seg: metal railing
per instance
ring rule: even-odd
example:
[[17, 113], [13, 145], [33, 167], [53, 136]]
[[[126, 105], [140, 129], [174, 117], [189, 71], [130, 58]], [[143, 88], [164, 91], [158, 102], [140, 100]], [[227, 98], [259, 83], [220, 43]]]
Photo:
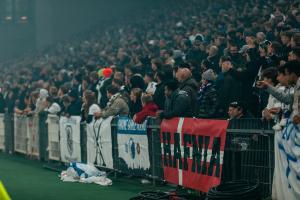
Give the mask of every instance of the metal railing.
[[263, 197], [270, 196], [272, 189], [272, 184], [274, 164], [274, 132], [272, 128], [273, 124], [265, 122], [260, 119], [240, 119], [242, 120], [231, 121], [227, 130], [223, 169], [223, 176], [222, 178], [223, 182], [235, 180], [245, 180], [253, 182], [259, 182]]
[[[271, 195], [274, 161], [274, 132], [270, 123], [261, 121], [260, 119], [245, 119], [230, 121], [227, 131], [226, 141], [223, 165], [222, 182], [237, 180], [245, 180], [259, 182], [261, 187], [262, 196], [266, 197]], [[57, 116], [47, 115], [44, 113], [32, 119], [38, 120], [38, 126], [34, 125], [35, 121], [30, 122], [28, 117], [9, 114], [5, 114], [3, 117], [5, 137], [5, 152], [10, 153], [19, 152], [31, 156], [35, 156], [42, 161], [60, 161], [60, 155], [59, 132], [59, 119]], [[155, 180], [163, 180], [163, 171], [161, 159], [160, 122], [157, 118], [148, 118], [147, 131], [150, 159], [150, 170], [138, 175], [146, 177], [150, 177], [154, 180], [153, 183], [155, 186]], [[118, 159], [117, 130], [117, 124], [115, 119], [111, 122], [112, 145], [113, 159], [115, 172], [129, 173], [123, 170]], [[80, 131], [81, 139], [80, 143], [81, 149], [81, 154], [82, 162], [87, 162], [87, 133], [86, 124], [82, 122]], [[32, 134], [28, 134], [28, 131], [37, 131], [33, 139]], [[26, 127], [31, 124], [37, 127], [37, 130]], [[1, 149], [1, 132], [0, 134], [0, 151]]]

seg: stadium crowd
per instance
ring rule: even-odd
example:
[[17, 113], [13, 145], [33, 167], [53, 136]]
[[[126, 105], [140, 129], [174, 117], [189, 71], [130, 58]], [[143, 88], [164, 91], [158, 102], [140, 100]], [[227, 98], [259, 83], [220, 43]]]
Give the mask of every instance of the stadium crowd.
[[145, 16], [139, 16], [134, 20], [123, 20], [106, 25], [105, 29], [96, 27], [91, 30], [37, 52], [0, 64], [1, 95], [0, 100], [0, 112], [5, 112], [31, 115], [43, 111], [64, 116], [81, 115], [83, 121], [91, 121], [93, 117], [105, 117], [117, 115], [130, 115], [136, 122], [141, 123], [149, 116], [158, 116], [162, 119], [176, 117], [223, 118], [243, 118], [260, 117], [276, 121], [295, 110], [296, 121], [300, 123], [299, 107], [293, 98], [293, 92], [300, 86], [297, 80], [300, 75], [300, 9], [300, 2], [287, 0], [253, 0], [249, 1], [231, 0], [206, 1], [194, 0], [175, 0], [161, 7], [154, 7], [143, 12]]

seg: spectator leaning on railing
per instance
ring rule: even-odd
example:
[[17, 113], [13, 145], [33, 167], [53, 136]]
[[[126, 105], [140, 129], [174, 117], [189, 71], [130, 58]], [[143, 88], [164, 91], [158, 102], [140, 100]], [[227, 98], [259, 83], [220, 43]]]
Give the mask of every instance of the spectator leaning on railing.
[[[271, 120], [271, 119], [277, 122], [279, 120], [278, 116], [279, 117], [274, 111], [276, 110], [280, 110], [281, 104], [281, 102], [271, 95], [269, 95], [268, 102], [266, 108], [263, 110], [262, 114], [263, 118], [268, 119], [266, 120]], [[261, 77], [262, 77], [262, 80], [266, 81], [266, 82], [275, 87], [279, 91], [284, 91], [284, 88], [279, 85], [277, 85], [277, 78], [278, 72], [276, 68], [269, 68], [265, 70], [264, 70]]]
[[141, 100], [143, 107], [141, 111], [137, 113], [133, 116], [133, 120], [137, 123], [141, 124], [142, 123], [146, 120], [146, 118], [151, 116], [154, 117], [155, 117], [158, 110], [158, 106], [153, 102], [152, 95], [150, 94], [145, 94], [145, 93], [141, 96]]
[[196, 116], [196, 112], [197, 112], [196, 108], [197, 100], [196, 93], [197, 85], [195, 81], [191, 78], [191, 72], [186, 68], [182, 68], [177, 71], [176, 75], [177, 81], [178, 79], [179, 85], [177, 89], [176, 90], [177, 85], [175, 81], [170, 81], [165, 84], [165, 95], [168, 100], [166, 101], [170, 102], [165, 104], [165, 110], [162, 110], [164, 111], [158, 113], [161, 119], [167, 119], [175, 117], [192, 117]]
[[70, 104], [69, 105], [67, 108], [66, 112], [67, 116], [80, 116], [81, 114], [82, 101], [81, 100], [79, 97], [79, 94], [77, 90], [72, 90], [68, 93], [67, 97], [68, 96]]
[[253, 118], [253, 117], [247, 110], [245, 106], [242, 102], [232, 102], [229, 104], [228, 111], [228, 116], [230, 120], [237, 119], [242, 119]]
[[94, 93], [90, 90], [86, 90], [83, 94], [83, 99], [82, 97], [83, 102], [82, 109], [82, 117], [81, 121], [87, 121], [85, 122], [90, 123], [93, 119], [95, 113], [97, 113], [101, 112], [101, 111], [100, 107], [96, 104], [96, 98]]
[[106, 107], [100, 112], [93, 113], [96, 118], [101, 118], [99, 117], [106, 118], [110, 116], [127, 115], [129, 114], [129, 108], [125, 98], [120, 94], [118, 88], [112, 85], [107, 88], [107, 97], [109, 98], [109, 102], [108, 102]]
[[57, 104], [51, 96], [48, 96], [45, 101], [45, 107], [46, 107], [44, 111], [49, 112], [47, 113], [52, 114], [56, 115], [60, 113], [59, 112], [61, 111], [61, 108], [58, 103]]
[[[258, 81], [257, 83], [257, 87], [265, 89], [266, 91], [280, 101], [285, 104], [290, 105], [290, 109], [291, 111], [293, 110], [292, 106], [294, 101], [295, 94], [291, 93], [286, 93], [280, 90], [278, 90], [266, 81]], [[297, 61], [288, 61], [283, 67], [285, 71], [285, 76], [287, 76], [287, 82], [289, 86], [290, 87], [294, 86], [297, 82], [299, 74], [300, 76], [299, 69], [298, 70], [299, 66], [300, 63]], [[296, 92], [296, 88], [295, 86], [295, 90]]]

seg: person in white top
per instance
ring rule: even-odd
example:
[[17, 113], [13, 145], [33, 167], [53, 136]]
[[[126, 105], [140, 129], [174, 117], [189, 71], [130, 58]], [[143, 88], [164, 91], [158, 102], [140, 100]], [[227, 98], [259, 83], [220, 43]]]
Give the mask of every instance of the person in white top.
[[154, 74], [151, 72], [149, 72], [144, 75], [144, 80], [147, 85], [146, 92], [148, 94], [149, 94], [153, 95], [155, 92], [157, 83], [155, 82], [154, 81]]
[[[262, 111], [262, 115], [264, 119], [277, 121], [279, 120], [279, 116], [274, 112], [281, 109], [281, 102], [271, 95], [269, 95], [267, 107]], [[284, 87], [280, 86], [282, 85], [276, 84], [278, 83], [277, 78], [278, 70], [275, 68], [268, 68], [262, 72], [262, 74], [261, 78], [265, 81], [269, 83], [270, 85], [275, 86], [277, 90], [284, 91]]]

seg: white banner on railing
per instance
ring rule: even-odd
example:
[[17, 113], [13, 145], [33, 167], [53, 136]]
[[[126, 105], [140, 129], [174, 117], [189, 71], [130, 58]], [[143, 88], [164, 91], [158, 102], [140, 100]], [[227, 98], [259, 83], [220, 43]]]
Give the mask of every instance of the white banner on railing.
[[37, 116], [29, 116], [31, 117], [27, 117], [27, 135], [28, 139], [27, 148], [27, 154], [30, 155], [35, 156], [39, 156], [39, 133], [38, 129], [39, 125], [39, 117]]
[[49, 155], [49, 159], [52, 160], [60, 161], [60, 151], [59, 132], [59, 117], [56, 115], [54, 115], [48, 114], [48, 117], [46, 122], [48, 125], [48, 145]]
[[61, 117], [60, 120], [60, 140], [61, 160], [64, 162], [81, 162], [81, 157], [80, 136], [80, 122], [81, 118], [78, 116], [73, 116], [68, 118], [66, 117]]
[[15, 114], [14, 117], [14, 148], [15, 152], [24, 153], [22, 154], [27, 154], [27, 116], [23, 115], [19, 115]]
[[131, 119], [127, 117], [119, 117], [117, 125], [117, 139], [118, 143], [119, 161], [123, 161], [126, 166], [121, 166], [122, 168], [142, 170], [148, 170], [150, 167], [149, 153], [148, 146], [148, 141], [146, 127], [146, 121], [142, 124], [137, 124]]
[[4, 114], [0, 114], [0, 150], [4, 150], [5, 148], [5, 133], [4, 118]]
[[300, 129], [299, 125], [295, 125], [289, 118], [283, 131], [276, 131], [274, 135], [275, 143], [274, 142], [275, 150], [275, 164], [273, 182], [272, 195], [272, 199], [276, 199], [280, 200], [282, 199], [295, 200], [300, 199], [300, 164]]
[[113, 117], [109, 117], [105, 119], [100, 119], [92, 121], [91, 123], [87, 125], [87, 162], [98, 166], [113, 169], [112, 143], [111, 132], [111, 121]]

